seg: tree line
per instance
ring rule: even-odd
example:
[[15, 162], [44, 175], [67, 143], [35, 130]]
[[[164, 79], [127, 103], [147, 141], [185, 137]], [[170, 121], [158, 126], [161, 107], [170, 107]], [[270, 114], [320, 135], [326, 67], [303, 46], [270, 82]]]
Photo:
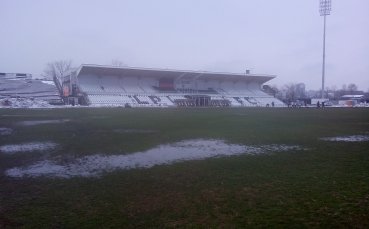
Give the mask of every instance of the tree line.
[[[311, 90], [307, 91], [304, 83], [289, 83], [279, 87], [275, 85], [269, 86], [271, 85], [264, 85], [263, 90], [267, 93], [281, 100], [286, 101], [294, 101], [303, 99], [314, 98], [321, 98], [321, 90]], [[344, 95], [364, 94], [364, 92], [358, 90], [358, 85], [351, 83], [347, 85], [345, 84], [339, 89], [335, 86], [331, 87], [327, 87], [324, 91], [324, 97], [334, 100], [337, 100]]]

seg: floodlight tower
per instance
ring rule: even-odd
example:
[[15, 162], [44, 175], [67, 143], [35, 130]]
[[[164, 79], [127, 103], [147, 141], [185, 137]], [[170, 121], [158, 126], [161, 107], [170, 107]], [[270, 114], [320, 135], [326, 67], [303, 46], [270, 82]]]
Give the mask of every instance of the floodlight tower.
[[329, 15], [330, 15], [331, 9], [331, 0], [320, 0], [320, 15], [323, 16], [324, 16], [324, 22], [323, 41], [323, 55], [322, 74], [322, 85], [321, 94], [321, 98], [324, 98], [324, 92], [325, 74], [325, 50], [326, 32], [326, 16]]

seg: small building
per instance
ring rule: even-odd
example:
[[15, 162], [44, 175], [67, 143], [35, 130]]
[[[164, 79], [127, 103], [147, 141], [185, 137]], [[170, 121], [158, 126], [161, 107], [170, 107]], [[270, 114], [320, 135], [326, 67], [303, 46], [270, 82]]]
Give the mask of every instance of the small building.
[[339, 100], [338, 104], [342, 106], [354, 106], [362, 102], [364, 98], [364, 94], [360, 94], [362, 95], [343, 95]]
[[24, 79], [28, 80], [32, 79], [32, 74], [26, 73], [6, 73], [0, 72], [0, 79], [6, 80], [19, 79]]

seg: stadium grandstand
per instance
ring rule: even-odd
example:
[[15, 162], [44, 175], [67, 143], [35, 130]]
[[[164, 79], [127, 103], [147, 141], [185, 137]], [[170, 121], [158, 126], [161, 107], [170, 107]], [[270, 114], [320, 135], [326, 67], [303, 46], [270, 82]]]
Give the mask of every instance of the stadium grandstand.
[[0, 102], [11, 99], [27, 99], [44, 101], [48, 103], [55, 104], [62, 104], [62, 101], [59, 92], [53, 82], [48, 80], [37, 80], [32, 78], [32, 74], [26, 73], [0, 73]]
[[271, 75], [259, 75], [247, 73], [241, 74], [214, 72], [172, 70], [106, 66], [94, 65], [82, 65], [77, 69], [64, 76], [60, 84], [60, 89], [65, 101], [68, 103], [96, 106], [152, 107], [259, 107], [274, 106], [279, 107], [284, 106], [284, 103], [270, 95], [264, 93], [261, 89], [262, 84], [276, 77]]

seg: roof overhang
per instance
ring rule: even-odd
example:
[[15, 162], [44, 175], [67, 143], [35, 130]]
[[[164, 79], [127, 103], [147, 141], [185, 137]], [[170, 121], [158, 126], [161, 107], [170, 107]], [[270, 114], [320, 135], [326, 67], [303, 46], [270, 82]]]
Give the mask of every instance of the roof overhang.
[[243, 74], [235, 73], [219, 72], [197, 71], [180, 70], [162, 69], [143, 68], [129, 67], [120, 67], [99, 65], [95, 65], [83, 64], [77, 69], [76, 74], [77, 77], [81, 75], [105, 75], [126, 76], [142, 78], [154, 78], [158, 79], [165, 78], [177, 80], [181, 79], [200, 80], [214, 80], [241, 81], [254, 82], [262, 84], [276, 77], [275, 75], [255, 74]]
[[342, 98], [357, 98], [355, 99], [359, 98], [363, 98], [365, 96], [363, 95], [343, 95]]

